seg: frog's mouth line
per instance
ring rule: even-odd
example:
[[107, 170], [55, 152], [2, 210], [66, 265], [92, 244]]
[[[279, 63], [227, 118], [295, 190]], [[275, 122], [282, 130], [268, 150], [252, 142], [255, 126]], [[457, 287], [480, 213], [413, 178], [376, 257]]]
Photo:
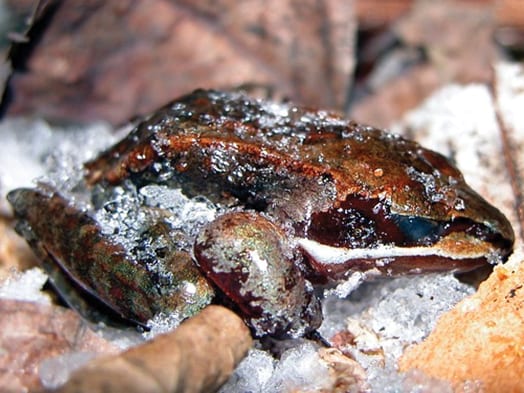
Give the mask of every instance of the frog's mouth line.
[[430, 257], [443, 258], [455, 260], [470, 260], [482, 258], [488, 259], [492, 258], [496, 258], [495, 251], [492, 244], [465, 234], [458, 234], [454, 233], [429, 246], [422, 246], [404, 247], [393, 245], [383, 245], [373, 248], [355, 248], [335, 247], [323, 244], [313, 240], [301, 238], [298, 241], [299, 246], [317, 263], [324, 265], [335, 265], [344, 264], [354, 260], [378, 260], [383, 259], [385, 264], [389, 258], [392, 262], [395, 258], [425, 258]]

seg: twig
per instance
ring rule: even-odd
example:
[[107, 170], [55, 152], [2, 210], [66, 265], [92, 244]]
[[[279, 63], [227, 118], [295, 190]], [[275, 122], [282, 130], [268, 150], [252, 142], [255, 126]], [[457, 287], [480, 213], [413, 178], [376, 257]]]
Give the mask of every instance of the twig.
[[131, 349], [119, 355], [96, 359], [74, 373], [68, 382], [57, 391], [61, 393], [75, 393], [88, 392], [92, 393], [115, 392], [165, 393], [169, 392], [186, 393], [215, 391], [225, 382], [240, 360], [244, 357], [252, 342], [249, 330], [238, 316], [226, 308], [219, 306], [209, 306], [196, 316], [188, 320], [173, 332], [161, 336], [143, 345]]

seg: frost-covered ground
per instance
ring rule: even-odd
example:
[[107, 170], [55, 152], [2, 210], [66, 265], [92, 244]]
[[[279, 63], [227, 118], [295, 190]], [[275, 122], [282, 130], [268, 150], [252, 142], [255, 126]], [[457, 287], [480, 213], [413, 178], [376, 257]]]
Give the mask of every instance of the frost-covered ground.
[[[396, 369], [396, 361], [407, 345], [417, 342], [427, 336], [434, 326], [438, 317], [467, 295], [473, 292], [472, 288], [459, 282], [451, 275], [424, 275], [426, 276], [407, 277], [364, 284], [351, 294], [348, 298], [328, 297], [323, 301], [325, 319], [320, 329], [320, 334], [329, 339], [339, 332], [348, 330], [354, 337], [354, 344], [347, 346], [347, 351], [364, 367], [368, 374], [368, 380], [372, 392], [416, 392], [431, 389], [441, 392], [452, 391], [447, 382], [434, 380], [421, 374], [400, 375]], [[305, 391], [317, 391], [330, 386], [331, 381], [326, 366], [321, 363], [312, 343], [307, 341], [297, 347], [286, 351], [280, 361], [273, 360], [265, 351], [252, 350], [247, 358], [242, 362], [229, 382], [223, 388], [220, 392], [261, 392], [290, 391], [301, 389]]]
[[[420, 341], [429, 334], [439, 316], [474, 290], [470, 287], [458, 281], [451, 275], [439, 274], [384, 280], [364, 284], [344, 299], [330, 293], [323, 301], [324, 322], [320, 329], [322, 336], [337, 343], [345, 352], [355, 358], [366, 369], [371, 392], [451, 391], [447, 383], [430, 379], [421, 374], [400, 375], [396, 369], [396, 361], [407, 345]], [[113, 143], [117, 138], [105, 124], [95, 124], [83, 129], [67, 129], [52, 127], [40, 120], [7, 119], [0, 123], [0, 208], [5, 215], [10, 213], [4, 197], [12, 188], [34, 185], [34, 180], [45, 176], [61, 183], [78, 181], [80, 163], [93, 156], [95, 152]], [[253, 348], [221, 391], [233, 392], [317, 391], [330, 388], [332, 381], [327, 367], [321, 361], [317, 352], [317, 344], [306, 340], [288, 350], [277, 360], [267, 352]], [[17, 298], [46, 301], [39, 290], [45, 278], [40, 270], [31, 270], [8, 281], [0, 287], [0, 297]], [[491, 148], [485, 125], [494, 125], [494, 117], [489, 117], [479, 124], [468, 124], [471, 131], [468, 141], [480, 132], [484, 145]], [[441, 139], [426, 142], [435, 144], [434, 148], [457, 152], [456, 146], [450, 146], [443, 132], [429, 130], [427, 134], [436, 135]], [[477, 162], [473, 167], [465, 168], [466, 177], [474, 175], [479, 163], [466, 152], [455, 156], [457, 163]], [[180, 322], [167, 318], [151, 322], [154, 332], [161, 332]], [[470, 94], [478, 100], [484, 100], [483, 106], [490, 106], [485, 90], [472, 87], [469, 92], [461, 89], [460, 94]], [[465, 124], [453, 124], [456, 114], [452, 113], [448, 119], [441, 117], [443, 129], [459, 128]], [[420, 129], [429, 129], [415, 113], [403, 128], [409, 128], [409, 124]], [[349, 333], [352, 342], [340, 342], [341, 332]], [[428, 101], [426, 111], [436, 113], [434, 101]], [[445, 91], [435, 98], [443, 102], [450, 102]], [[193, 211], [202, 214], [202, 205], [195, 205]], [[151, 190], [149, 197], [158, 197], [158, 190]], [[459, 102], [467, 102], [467, 98], [461, 96]], [[478, 187], [483, 188], [482, 178]], [[467, 179], [474, 183], [476, 179]]]

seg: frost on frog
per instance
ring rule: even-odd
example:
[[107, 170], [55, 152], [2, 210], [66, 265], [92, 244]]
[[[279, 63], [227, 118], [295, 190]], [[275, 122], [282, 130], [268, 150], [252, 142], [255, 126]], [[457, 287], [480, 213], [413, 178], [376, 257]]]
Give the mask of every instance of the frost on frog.
[[[153, 190], [145, 187], [139, 193], [133, 184], [93, 190], [93, 204], [81, 209], [55, 191], [42, 186], [38, 190], [20, 189], [10, 193], [9, 198], [18, 213], [28, 218], [18, 223], [18, 229], [33, 246], [58, 290], [69, 301], [71, 287], [57, 274], [57, 265], [73, 283], [73, 287], [79, 287], [106, 305], [122, 318], [144, 324], [159, 313], [167, 315], [175, 311], [183, 319], [193, 315], [212, 301], [214, 291], [195, 266], [188, 254], [189, 238], [195, 229], [180, 225], [181, 215], [195, 210], [195, 216], [192, 222], [195, 226], [201, 225], [214, 217], [215, 211], [212, 205], [199, 201], [192, 206], [192, 201], [182, 196], [177, 202], [184, 202], [173, 209], [169, 206], [151, 202], [145, 195], [152, 190], [156, 192], [155, 198], [170, 197], [173, 191], [159, 187]], [[103, 201], [96, 200], [103, 195]]]
[[504, 260], [512, 249], [513, 233], [507, 219], [466, 185], [459, 171], [439, 155], [405, 139], [342, 119], [333, 113], [254, 100], [241, 94], [198, 90], [171, 103], [139, 123], [129, 135], [85, 165], [85, 177], [67, 191], [46, 186], [12, 191], [9, 197], [19, 219], [19, 229], [49, 268], [58, 265], [74, 283], [126, 318], [143, 323], [155, 315], [173, 312], [191, 315], [210, 302], [217, 288], [218, 299], [238, 311], [258, 335], [266, 334], [298, 336], [317, 328], [321, 320], [320, 309], [311, 284], [335, 284], [356, 272], [365, 277], [369, 271], [387, 275], [446, 270], [469, 270], [490, 262]]

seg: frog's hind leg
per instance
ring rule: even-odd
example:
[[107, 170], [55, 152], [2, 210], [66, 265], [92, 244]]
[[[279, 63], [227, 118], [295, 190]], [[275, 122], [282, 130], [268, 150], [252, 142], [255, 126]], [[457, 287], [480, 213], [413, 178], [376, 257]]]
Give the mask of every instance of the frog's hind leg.
[[[8, 199], [13, 207], [18, 220], [17, 231], [26, 239], [42, 262], [58, 290], [64, 298], [72, 299], [71, 294], [76, 293], [77, 288], [106, 305], [118, 315], [127, 320], [144, 323], [169, 305], [168, 298], [159, 294], [153, 278], [144, 267], [129, 260], [125, 250], [120, 244], [113, 242], [103, 235], [100, 225], [86, 212], [73, 205], [53, 189], [19, 189], [9, 192]], [[85, 306], [77, 300], [68, 300], [81, 309]]]

